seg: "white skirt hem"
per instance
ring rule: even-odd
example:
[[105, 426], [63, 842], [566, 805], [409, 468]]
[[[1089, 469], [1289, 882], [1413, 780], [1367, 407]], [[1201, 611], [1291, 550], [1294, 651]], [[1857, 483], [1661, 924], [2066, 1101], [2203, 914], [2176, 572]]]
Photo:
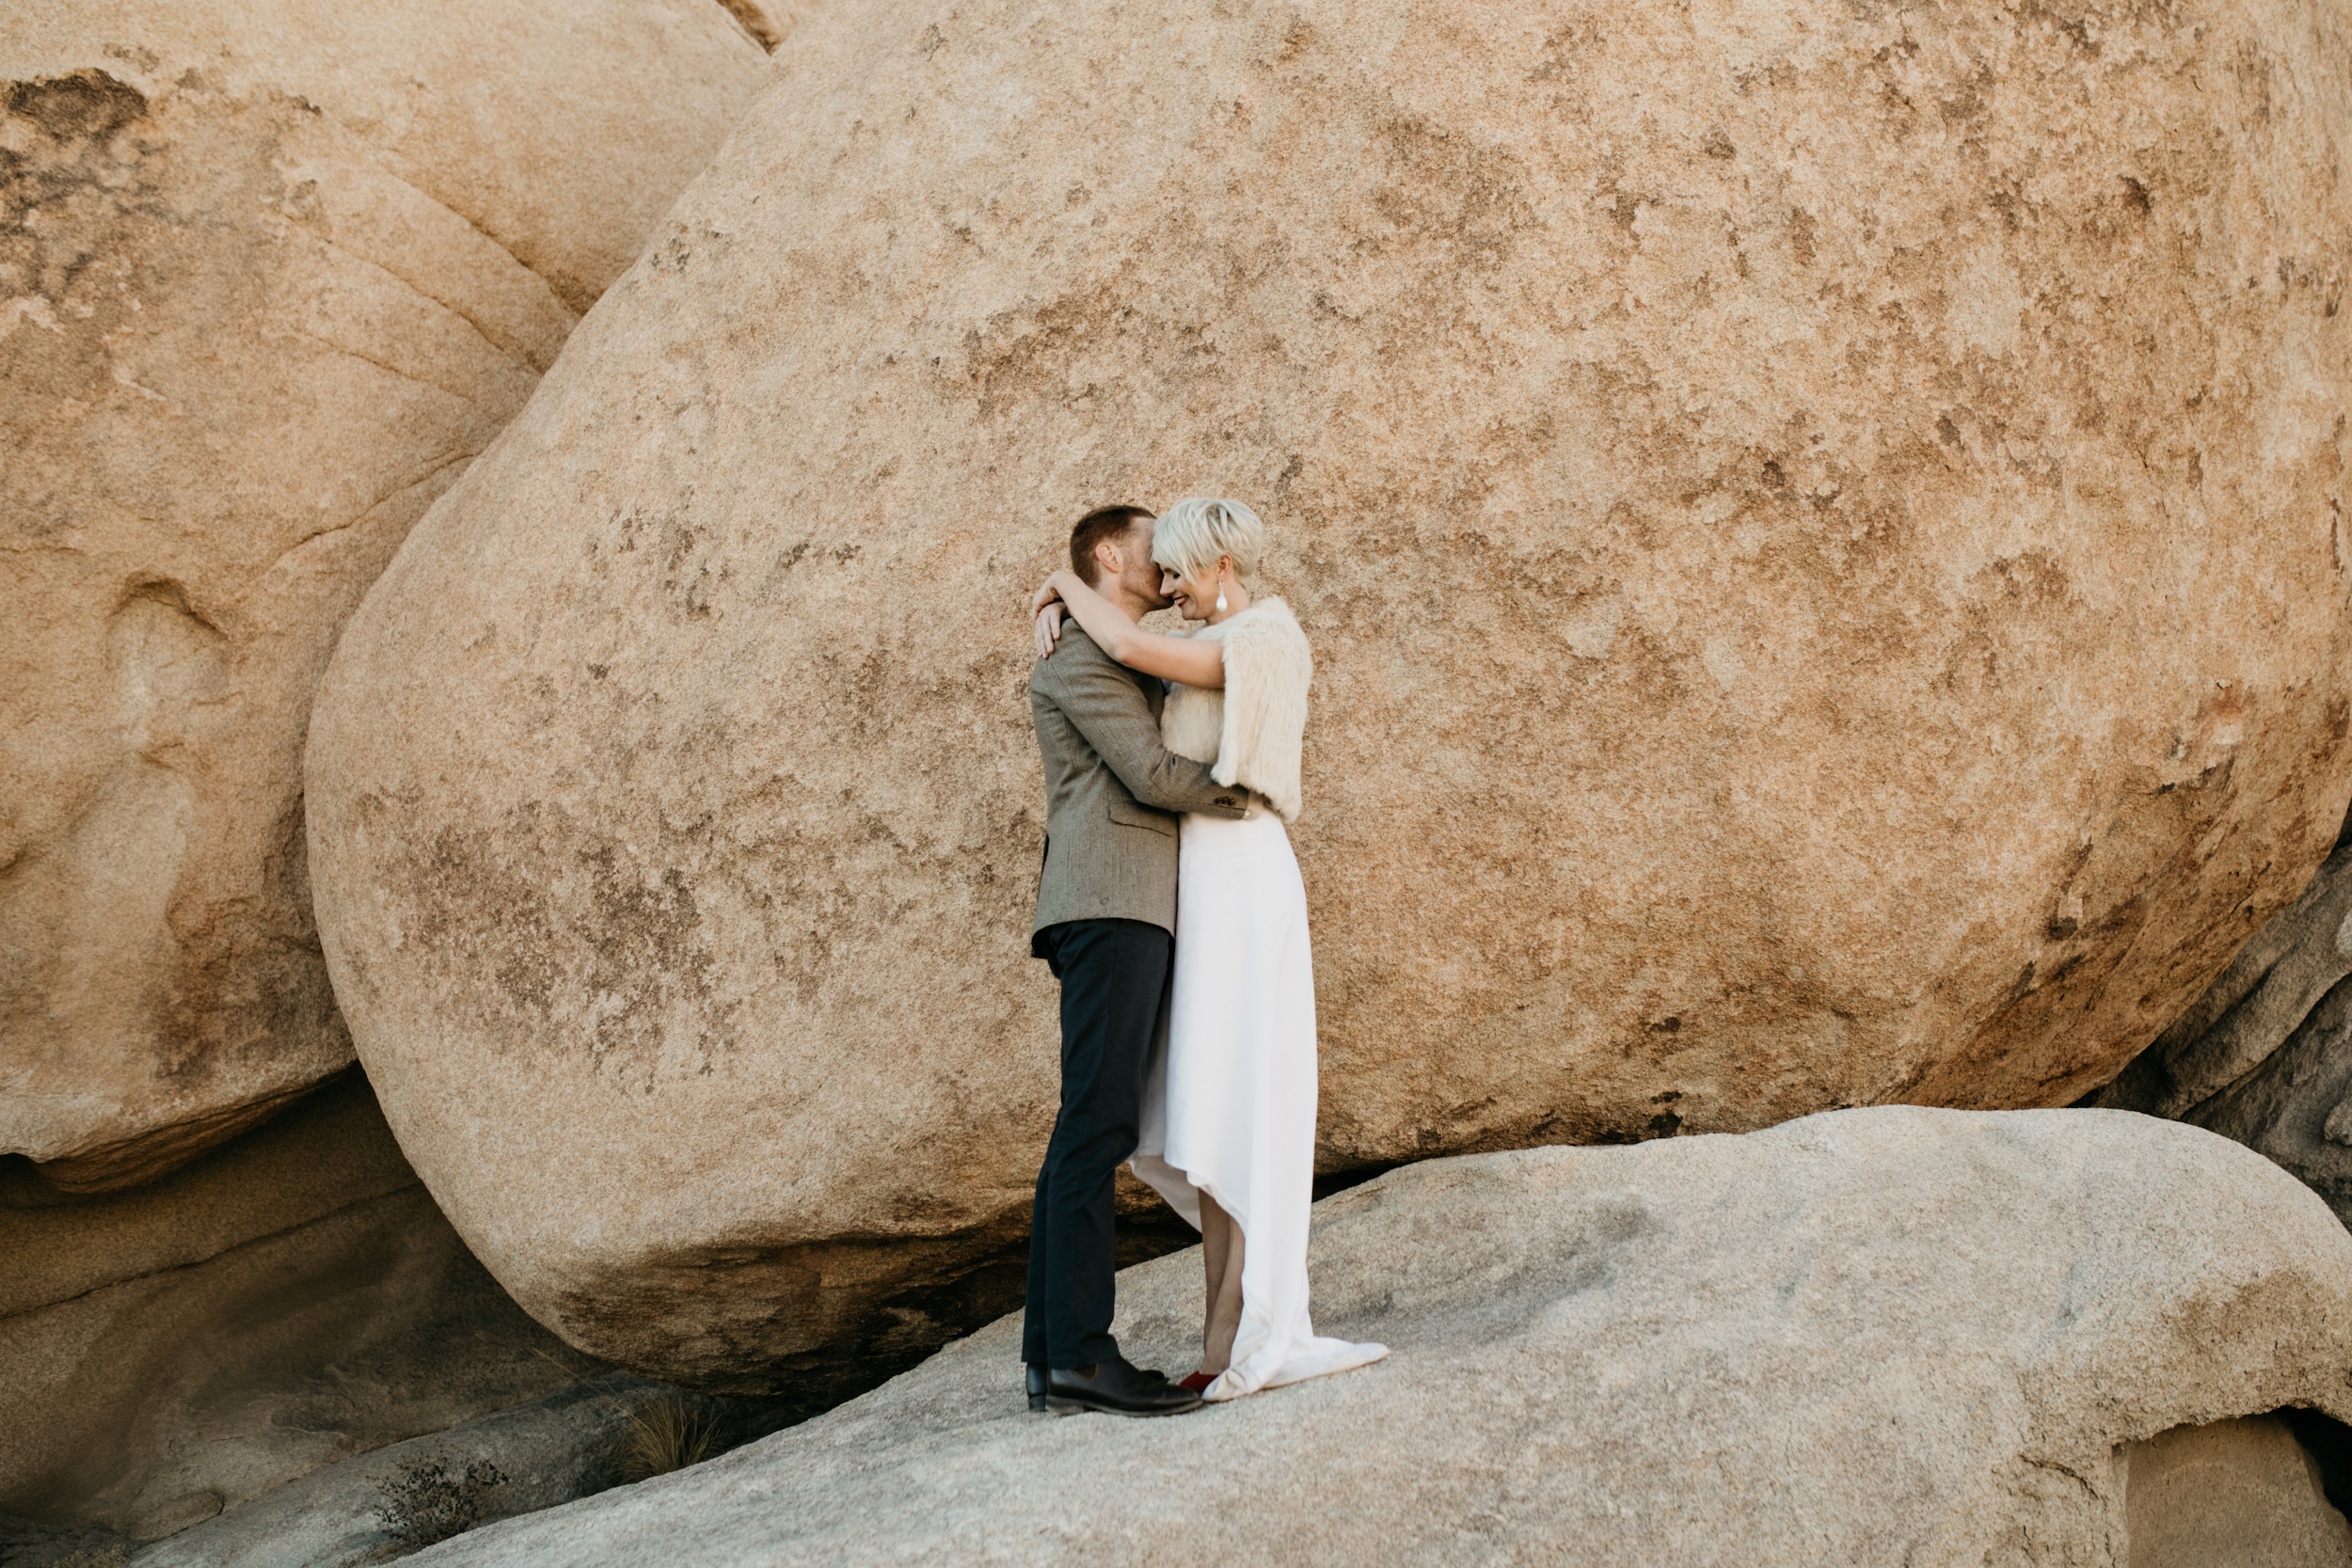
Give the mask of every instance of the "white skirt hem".
[[1239, 820], [1188, 815], [1182, 819], [1175, 962], [1168, 1037], [1147, 1080], [1142, 1136], [1131, 1167], [1198, 1230], [1204, 1190], [1234, 1219], [1243, 1235], [1243, 1318], [1230, 1368], [1212, 1384], [1206, 1398], [1217, 1402], [1365, 1365], [1387, 1354], [1387, 1348], [1315, 1336], [1309, 1314], [1307, 1268], [1317, 1089], [1312, 969], [1303, 886], [1282, 821], [1271, 814]]

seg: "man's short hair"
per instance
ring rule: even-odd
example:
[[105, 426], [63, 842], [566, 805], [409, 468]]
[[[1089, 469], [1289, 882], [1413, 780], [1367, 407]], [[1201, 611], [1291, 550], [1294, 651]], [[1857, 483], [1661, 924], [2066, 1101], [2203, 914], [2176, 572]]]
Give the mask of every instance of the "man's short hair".
[[1095, 546], [1106, 540], [1115, 541], [1124, 536], [1136, 521], [1154, 519], [1154, 515], [1141, 507], [1121, 504], [1099, 508], [1084, 515], [1073, 529], [1070, 544], [1071, 569], [1090, 587], [1099, 586], [1100, 562], [1095, 558]]

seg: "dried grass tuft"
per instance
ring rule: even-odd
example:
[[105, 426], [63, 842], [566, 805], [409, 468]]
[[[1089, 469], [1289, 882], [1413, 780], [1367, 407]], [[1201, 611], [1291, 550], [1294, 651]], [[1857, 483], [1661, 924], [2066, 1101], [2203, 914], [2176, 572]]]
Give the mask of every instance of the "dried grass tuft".
[[720, 1450], [720, 1422], [713, 1413], [691, 1406], [681, 1399], [670, 1398], [638, 1411], [631, 1415], [624, 1444], [623, 1467], [626, 1480], [634, 1482], [671, 1473], [713, 1457]]

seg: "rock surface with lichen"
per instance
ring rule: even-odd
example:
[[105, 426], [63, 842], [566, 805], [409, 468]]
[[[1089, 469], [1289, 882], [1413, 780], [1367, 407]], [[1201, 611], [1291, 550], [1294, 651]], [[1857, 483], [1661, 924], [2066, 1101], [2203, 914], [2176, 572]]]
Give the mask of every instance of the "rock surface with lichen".
[[1318, 658], [1298, 846], [1317, 942], [1326, 1169], [1438, 1152], [1753, 1128], [1840, 1104], [2064, 1104], [2105, 1081], [2200, 992], [2328, 852], [2352, 788], [2343, 291], [2352, 61], [2340, 11], [2258, 0], [2083, 9], [1355, 0], [1221, 5], [882, 1], [818, 12], [777, 54], [781, 81], [579, 335], [497, 449], [439, 500], [354, 619], [325, 684], [309, 751], [310, 863], [335, 989], [403, 1144], [468, 1241], [525, 1305], [579, 1344], [657, 1375], [746, 1387], [846, 1334], [943, 1335], [891, 1296], [1017, 1241], [1056, 1093], [1054, 988], [1025, 942], [1043, 821], [1019, 607], [1089, 505], [1229, 492], [1272, 520], [1263, 584], [1289, 596]]

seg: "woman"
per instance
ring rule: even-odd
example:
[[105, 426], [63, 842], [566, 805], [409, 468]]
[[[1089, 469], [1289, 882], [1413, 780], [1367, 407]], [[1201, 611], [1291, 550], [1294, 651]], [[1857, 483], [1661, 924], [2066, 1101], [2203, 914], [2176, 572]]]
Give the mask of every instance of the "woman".
[[1144, 632], [1069, 570], [1055, 573], [1034, 600], [1041, 651], [1050, 649], [1063, 607], [1112, 659], [1170, 683], [1161, 724], [1167, 749], [1212, 766], [1216, 783], [1248, 786], [1253, 800], [1247, 818], [1182, 817], [1169, 1041], [1146, 1090], [1142, 1139], [1132, 1167], [1203, 1235], [1207, 1299], [1201, 1364], [1184, 1383], [1215, 1402], [1362, 1365], [1387, 1354], [1386, 1347], [1316, 1337], [1311, 1324], [1306, 1264], [1317, 1093], [1316, 1042], [1311, 950], [1302, 882], [1285, 828], [1300, 811], [1299, 763], [1312, 657], [1294, 616], [1279, 597], [1252, 598], [1246, 585], [1261, 559], [1264, 526], [1249, 508], [1232, 500], [1181, 500], [1155, 523], [1152, 561], [1163, 569], [1162, 591], [1198, 628], [1177, 636]]

